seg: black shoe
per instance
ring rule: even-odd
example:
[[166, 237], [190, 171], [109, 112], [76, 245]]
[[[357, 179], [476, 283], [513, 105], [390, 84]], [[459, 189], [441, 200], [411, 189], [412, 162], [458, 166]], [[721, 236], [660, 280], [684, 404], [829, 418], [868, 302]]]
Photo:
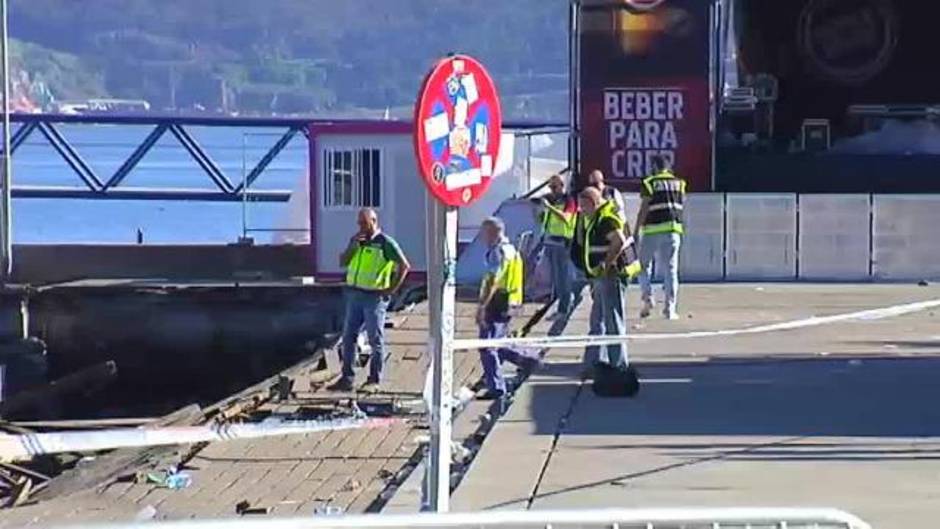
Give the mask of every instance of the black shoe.
[[493, 401], [501, 399], [505, 396], [505, 393], [503, 392], [492, 390], [486, 390], [486, 391], [478, 395], [476, 399], [483, 401]]
[[519, 368], [519, 373], [518, 373], [521, 378], [527, 378], [535, 372], [539, 370], [543, 367], [543, 361], [539, 358], [527, 357]]
[[351, 379], [343, 377], [336, 382], [326, 388], [330, 391], [341, 392], [349, 392], [353, 390], [353, 382]]

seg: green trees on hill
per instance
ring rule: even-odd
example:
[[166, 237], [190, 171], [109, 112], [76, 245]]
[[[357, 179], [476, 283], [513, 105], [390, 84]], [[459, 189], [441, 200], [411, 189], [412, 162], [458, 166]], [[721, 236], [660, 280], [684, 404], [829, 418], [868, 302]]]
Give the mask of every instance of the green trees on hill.
[[[509, 117], [565, 118], [565, 109], [556, 103], [567, 87], [567, 0], [266, 0], [93, 0], [11, 0], [11, 31], [13, 36], [55, 56], [70, 56], [66, 69], [45, 79], [55, 94], [86, 94], [148, 99], [157, 108], [187, 108], [195, 105], [247, 112], [347, 112], [356, 109], [408, 108], [426, 69], [435, 58], [454, 50], [474, 54], [486, 62], [507, 96]], [[52, 71], [45, 59], [25, 58], [27, 70]], [[550, 94], [551, 104], [538, 105], [541, 94]]]

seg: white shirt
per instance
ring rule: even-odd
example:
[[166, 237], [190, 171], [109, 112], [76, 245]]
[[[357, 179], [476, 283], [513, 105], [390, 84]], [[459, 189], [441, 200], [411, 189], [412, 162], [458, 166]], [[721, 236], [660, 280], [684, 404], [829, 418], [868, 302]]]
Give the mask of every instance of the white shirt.
[[603, 197], [608, 200], [613, 200], [621, 214], [626, 214], [625, 201], [620, 191], [613, 187], [604, 185], [605, 186], [602, 192]]

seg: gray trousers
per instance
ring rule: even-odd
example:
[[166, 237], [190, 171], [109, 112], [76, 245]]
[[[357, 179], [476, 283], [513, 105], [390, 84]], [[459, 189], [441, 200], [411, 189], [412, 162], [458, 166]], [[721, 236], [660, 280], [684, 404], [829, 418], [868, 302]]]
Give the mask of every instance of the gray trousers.
[[[619, 278], [601, 277], [591, 279], [592, 307], [589, 323], [589, 332], [590, 336], [617, 335], [626, 335], [625, 313], [626, 287]], [[625, 342], [618, 344], [603, 346], [586, 346], [583, 362], [586, 368], [591, 368], [596, 361], [603, 361], [617, 367], [626, 366], [628, 362], [627, 347]]]

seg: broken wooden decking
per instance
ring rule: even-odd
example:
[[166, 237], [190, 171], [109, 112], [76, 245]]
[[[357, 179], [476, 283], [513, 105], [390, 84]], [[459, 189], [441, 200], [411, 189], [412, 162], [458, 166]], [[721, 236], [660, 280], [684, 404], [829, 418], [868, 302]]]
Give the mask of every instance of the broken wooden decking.
[[[385, 429], [364, 429], [208, 444], [194, 453], [184, 469], [192, 476], [192, 485], [182, 490], [172, 490], [138, 480], [112, 483], [102, 488], [58, 495], [31, 505], [0, 511], [0, 528], [131, 520], [138, 517], [165, 519], [236, 517], [236, 505], [245, 503], [271, 516], [307, 516], [329, 505], [355, 514], [377, 509], [413, 467], [419, 455], [419, 438], [428, 434], [424, 417], [414, 414], [413, 420]], [[422, 303], [409, 313], [396, 315], [397, 325], [387, 331], [389, 353], [382, 393], [368, 398], [371, 402], [420, 400], [429, 359], [425, 355], [427, 336], [427, 305]], [[254, 413], [289, 416], [331, 407], [352, 396], [327, 393], [323, 388], [323, 378], [312, 365], [288, 372], [293, 384], [292, 398], [264, 404]], [[474, 384], [481, 374], [476, 351], [455, 352], [455, 387]], [[475, 404], [473, 410], [460, 417], [454, 431], [458, 441], [477, 435], [481, 404]], [[464, 337], [476, 335], [473, 304], [458, 303], [457, 336]], [[334, 371], [338, 369], [336, 354], [330, 350], [327, 359]], [[525, 314], [532, 315], [537, 307], [528, 306]], [[524, 314], [517, 323], [529, 319]]]

